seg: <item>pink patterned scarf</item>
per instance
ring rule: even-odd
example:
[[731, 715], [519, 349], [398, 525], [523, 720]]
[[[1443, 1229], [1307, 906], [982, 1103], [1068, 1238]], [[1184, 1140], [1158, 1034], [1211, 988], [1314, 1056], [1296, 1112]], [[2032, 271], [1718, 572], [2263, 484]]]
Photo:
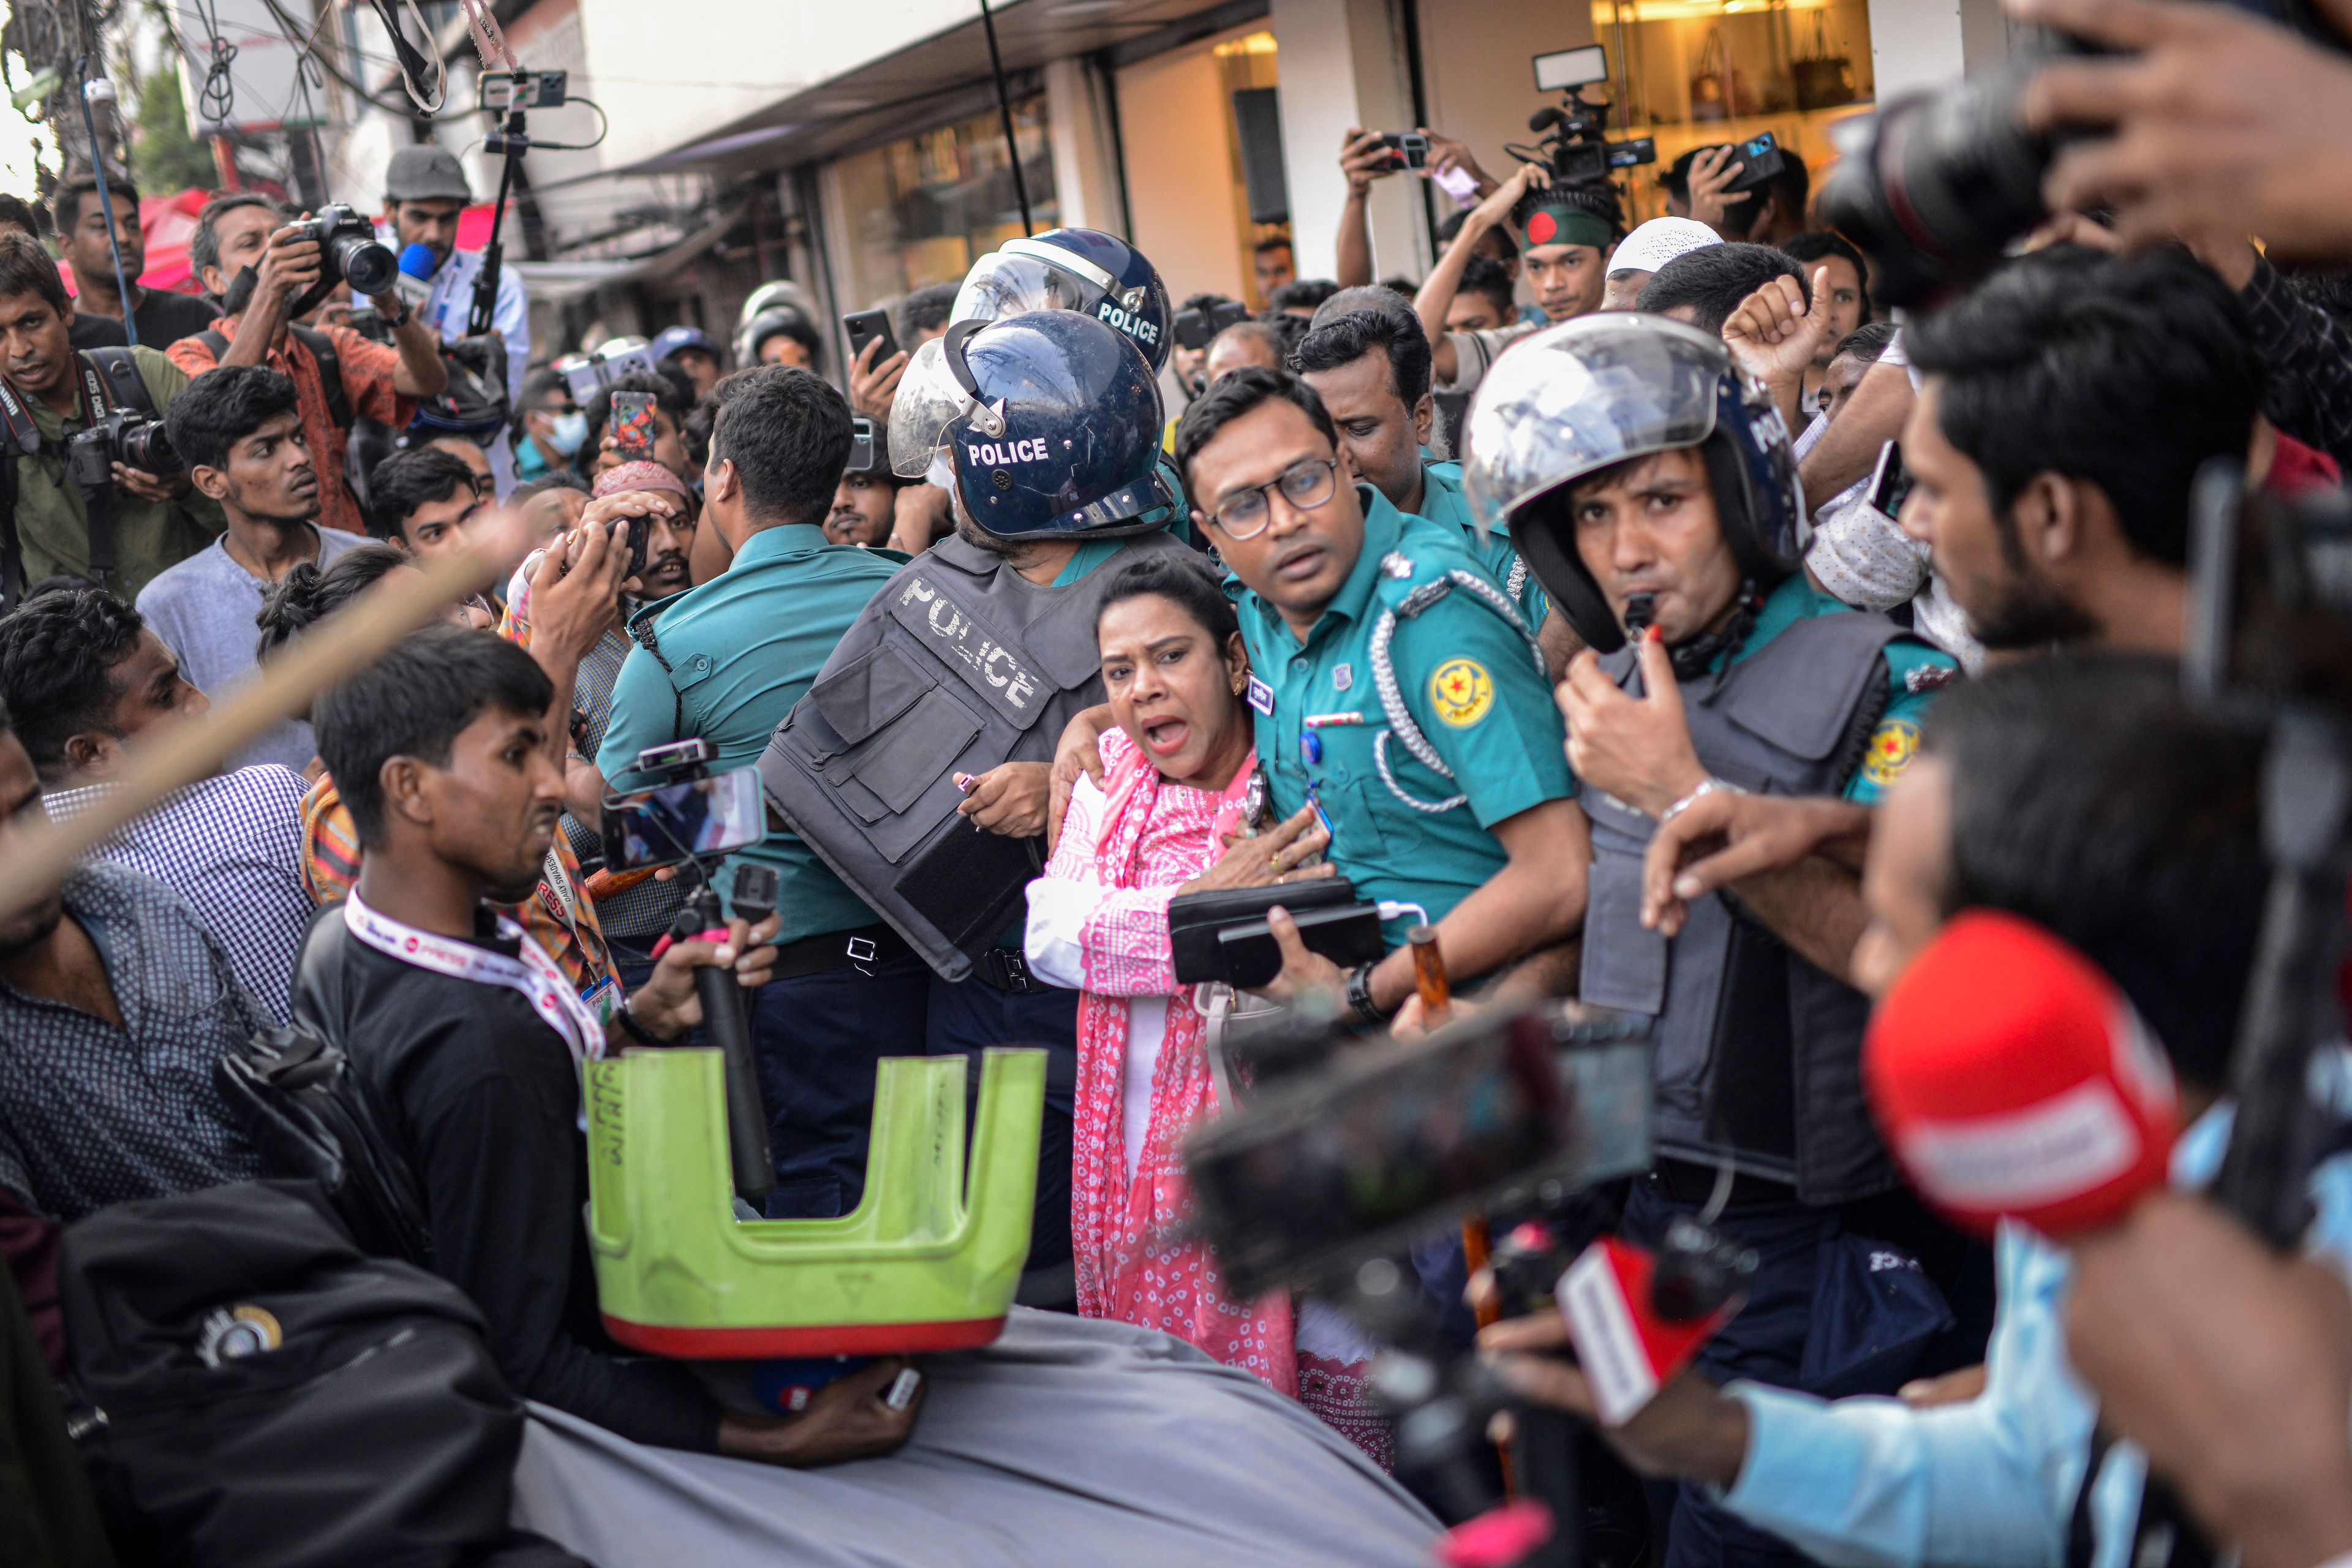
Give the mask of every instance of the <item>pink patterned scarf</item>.
[[[1088, 922], [1087, 983], [1078, 1015], [1079, 1063], [1074, 1133], [1073, 1224], [1079, 1312], [1160, 1330], [1193, 1344], [1221, 1362], [1247, 1369], [1287, 1396], [1299, 1394], [1291, 1303], [1281, 1291], [1252, 1303], [1233, 1302], [1222, 1288], [1213, 1258], [1203, 1244], [1167, 1241], [1190, 1208], [1177, 1151], [1186, 1132], [1215, 1110], [1201, 1014], [1174, 978], [1166, 910], [1176, 887], [1202, 873], [1223, 850], [1222, 836], [1239, 823], [1243, 791], [1255, 765], [1254, 753], [1224, 792], [1213, 793], [1166, 782], [1122, 732], [1113, 730], [1102, 736], [1107, 804], [1096, 845], [1096, 872], [1106, 888], [1132, 890], [1105, 900]], [[1145, 1145], [1130, 1182], [1121, 1126], [1130, 995], [1168, 994], [1166, 1032], [1155, 1067]]]

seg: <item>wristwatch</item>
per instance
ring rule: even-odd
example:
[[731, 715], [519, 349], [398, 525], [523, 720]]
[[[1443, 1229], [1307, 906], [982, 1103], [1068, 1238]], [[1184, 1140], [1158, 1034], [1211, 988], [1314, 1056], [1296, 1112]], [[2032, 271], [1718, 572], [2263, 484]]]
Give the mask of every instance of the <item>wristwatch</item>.
[[1387, 1022], [1387, 1015], [1377, 1006], [1371, 989], [1371, 974], [1376, 963], [1369, 962], [1358, 965], [1349, 974], [1345, 994], [1349, 1008], [1363, 1022], [1376, 1026]]
[[396, 317], [383, 314], [379, 305], [379, 317], [388, 327], [395, 330], [409, 324], [414, 318], [414, 311], [405, 297], [399, 297], [400, 311]]
[[614, 1013], [623, 1031], [632, 1041], [644, 1046], [659, 1046], [668, 1043], [653, 1034], [635, 1017], [630, 998], [625, 997]]

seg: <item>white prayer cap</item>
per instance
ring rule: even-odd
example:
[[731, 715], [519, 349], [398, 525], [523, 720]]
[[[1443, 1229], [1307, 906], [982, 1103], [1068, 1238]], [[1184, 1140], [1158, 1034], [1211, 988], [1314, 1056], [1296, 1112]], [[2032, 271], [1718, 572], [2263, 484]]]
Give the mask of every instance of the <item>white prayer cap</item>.
[[1673, 259], [1690, 251], [1722, 243], [1720, 237], [1707, 225], [1686, 217], [1663, 216], [1642, 223], [1622, 240], [1607, 262], [1607, 271], [1612, 274], [1623, 270], [1657, 271]]

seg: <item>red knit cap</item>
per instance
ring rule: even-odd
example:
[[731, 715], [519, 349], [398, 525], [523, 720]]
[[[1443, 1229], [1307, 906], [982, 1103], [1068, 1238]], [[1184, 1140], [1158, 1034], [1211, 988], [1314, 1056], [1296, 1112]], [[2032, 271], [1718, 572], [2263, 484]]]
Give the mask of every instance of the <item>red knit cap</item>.
[[691, 493], [684, 482], [671, 470], [656, 461], [636, 460], [621, 464], [599, 476], [594, 482], [593, 496], [600, 498], [625, 491], [667, 490], [691, 500]]

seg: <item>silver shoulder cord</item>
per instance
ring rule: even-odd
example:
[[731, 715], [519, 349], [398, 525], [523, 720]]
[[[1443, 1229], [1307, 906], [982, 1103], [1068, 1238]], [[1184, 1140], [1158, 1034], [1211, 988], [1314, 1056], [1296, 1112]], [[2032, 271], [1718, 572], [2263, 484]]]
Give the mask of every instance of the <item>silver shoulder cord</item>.
[[[1459, 586], [1503, 618], [1526, 642], [1539, 677], [1546, 673], [1538, 642], [1511, 600], [1483, 576], [1454, 567], [1444, 576], [1413, 590], [1397, 608], [1382, 607], [1370, 639], [1369, 660], [1388, 725], [1374, 740], [1374, 760], [1383, 784], [1399, 801], [1416, 812], [1436, 815], [1465, 805], [1467, 795], [1458, 793], [1442, 801], [1431, 802], [1409, 794], [1394, 777], [1385, 751], [1389, 735], [1393, 732], [1415, 759], [1444, 779], [1455, 777], [1415, 722], [1402, 699], [1389, 650], [1399, 617], [1415, 617]], [[1400, 576], [1409, 574], [1412, 565], [1401, 552], [1391, 552], [1381, 560], [1382, 570]]]

